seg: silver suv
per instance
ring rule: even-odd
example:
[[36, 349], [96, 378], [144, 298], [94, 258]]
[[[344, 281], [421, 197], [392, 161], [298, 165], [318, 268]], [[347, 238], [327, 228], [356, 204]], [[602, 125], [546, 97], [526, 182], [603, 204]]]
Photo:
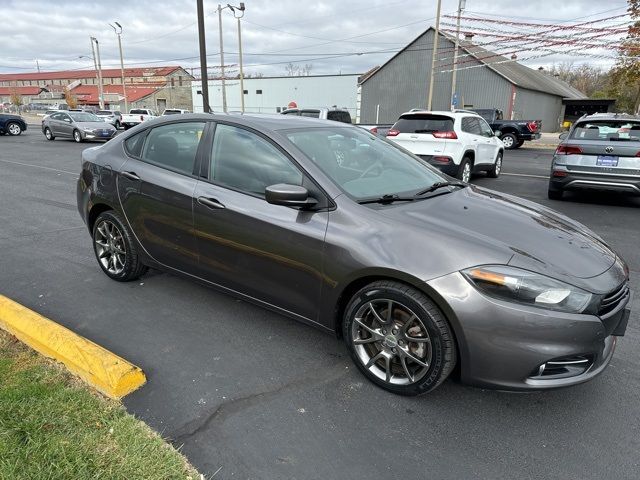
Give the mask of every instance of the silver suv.
[[620, 114], [596, 114], [579, 118], [569, 132], [560, 135], [561, 141], [557, 148], [553, 158], [548, 189], [548, 198], [560, 201], [565, 190], [590, 189], [612, 190], [640, 194], [640, 117]]

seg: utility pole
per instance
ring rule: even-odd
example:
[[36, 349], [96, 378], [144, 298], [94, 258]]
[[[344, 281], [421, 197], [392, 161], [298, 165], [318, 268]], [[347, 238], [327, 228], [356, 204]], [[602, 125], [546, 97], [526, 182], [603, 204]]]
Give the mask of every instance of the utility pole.
[[428, 111], [432, 109], [432, 104], [434, 81], [435, 67], [437, 50], [438, 50], [439, 33], [439, 29], [441, 10], [441, 6], [442, 0], [438, 0], [437, 5], [436, 21], [434, 37], [433, 46], [432, 56], [430, 77], [428, 97], [427, 107]]
[[203, 0], [197, 0], [197, 12], [198, 22], [199, 44], [200, 56], [201, 78], [201, 89], [203, 101], [203, 108], [205, 113], [210, 113], [211, 111], [209, 103], [208, 85], [207, 64], [206, 45], [205, 38], [204, 15]]
[[125, 79], [122, 46], [121, 41], [122, 27], [117, 21], [114, 22], [116, 26], [110, 24], [117, 36], [119, 49], [121, 69], [121, 76], [123, 96], [124, 97], [125, 111], [126, 113], [128, 110], [128, 103], [126, 93]]
[[222, 102], [223, 110], [226, 114], [227, 111], [226, 90], [225, 82], [224, 63], [223, 37], [222, 28], [222, 5], [218, 4], [219, 30], [220, 53], [221, 67], [221, 74], [222, 96]]
[[[456, 86], [457, 76], [457, 67], [459, 44], [460, 27], [461, 15], [466, 5], [466, 0], [459, 0], [457, 15], [456, 33], [454, 54], [453, 65], [452, 80], [451, 97], [451, 110], [453, 111], [458, 106], [453, 103], [457, 103], [456, 92], [457, 84]], [[456, 102], [453, 102], [455, 98]]]
[[[90, 37], [92, 44], [92, 51], [94, 54], [94, 64], [97, 57], [97, 64], [98, 80], [99, 102], [100, 110], [105, 108], [104, 104], [103, 83], [101, 65], [99, 46], [99, 43], [96, 37]], [[94, 52], [93, 45], [95, 42], [95, 50]]]
[[[243, 61], [242, 48], [241, 25], [241, 19], [244, 15], [245, 11], [245, 5], [242, 1], [239, 7], [234, 7], [230, 5], [227, 5], [231, 10], [237, 20], [238, 37], [239, 49], [239, 60], [240, 82], [241, 111], [244, 113], [245, 109], [244, 94], [244, 86], [243, 81], [244, 77], [243, 72]], [[240, 15], [236, 15], [236, 11], [240, 11]]]
[[38, 59], [35, 59], [37, 68], [37, 72], [40, 73], [40, 68]]

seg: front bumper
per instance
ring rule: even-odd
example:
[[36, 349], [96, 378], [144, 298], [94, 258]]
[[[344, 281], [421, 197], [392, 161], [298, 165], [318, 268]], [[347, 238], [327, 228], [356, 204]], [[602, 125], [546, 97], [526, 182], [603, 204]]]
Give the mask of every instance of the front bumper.
[[114, 138], [117, 132], [115, 131], [106, 131], [109, 133], [98, 132], [100, 131], [93, 132], [81, 131], [82, 138], [85, 140], [108, 140]]
[[[474, 288], [459, 272], [426, 282], [442, 299], [441, 306], [450, 320], [458, 341], [461, 360], [461, 377], [464, 382], [478, 386], [511, 390], [539, 390], [574, 385], [590, 380], [604, 370], [612, 358], [616, 343], [616, 337], [610, 334], [623, 335], [628, 317], [627, 302], [622, 306], [617, 325], [605, 324], [598, 316], [550, 311], [501, 301], [487, 297]], [[576, 370], [576, 374], [541, 376], [541, 367], [549, 362], [556, 363], [575, 358], [584, 358], [588, 360], [587, 368]]]

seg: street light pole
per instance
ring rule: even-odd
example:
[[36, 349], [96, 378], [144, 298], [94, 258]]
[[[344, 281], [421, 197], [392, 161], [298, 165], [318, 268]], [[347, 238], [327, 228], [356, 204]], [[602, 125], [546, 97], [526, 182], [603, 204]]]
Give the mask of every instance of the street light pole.
[[459, 0], [457, 15], [456, 33], [454, 53], [453, 66], [452, 78], [451, 97], [451, 108], [452, 112], [456, 107], [454, 104], [454, 99], [456, 95], [457, 81], [457, 67], [459, 44], [460, 27], [461, 15], [466, 5], [466, 0]]
[[[245, 109], [244, 94], [244, 86], [243, 81], [244, 77], [243, 72], [243, 59], [242, 48], [241, 25], [241, 19], [244, 15], [245, 9], [245, 5], [242, 1], [239, 7], [234, 7], [228, 4], [227, 6], [232, 10], [234, 16], [237, 20], [238, 37], [239, 49], [239, 61], [240, 83], [241, 110], [244, 114]], [[240, 15], [236, 15], [236, 11], [240, 11]]]
[[[92, 51], [94, 58], [94, 64], [96, 68], [98, 76], [98, 87], [99, 105], [101, 109], [104, 109], [104, 101], [103, 86], [101, 66], [99, 46], [99, 43], [96, 37], [90, 37], [91, 41]], [[94, 42], [95, 44], [95, 51], [94, 48]]]
[[126, 93], [125, 79], [123, 58], [123, 54], [121, 40], [122, 26], [118, 22], [114, 22], [116, 26], [110, 24], [117, 36], [119, 49], [121, 69], [121, 77], [123, 94], [125, 107], [125, 112], [128, 111], [128, 103]]
[[226, 85], [225, 87], [224, 59], [223, 41], [222, 24], [222, 5], [218, 4], [219, 30], [220, 53], [221, 69], [222, 100], [223, 112], [227, 113]]
[[197, 0], [197, 9], [198, 25], [199, 41], [201, 76], [201, 89], [203, 101], [203, 109], [205, 113], [210, 113], [208, 86], [207, 61], [205, 34], [203, 0]]
[[432, 109], [432, 102], [433, 94], [434, 80], [436, 57], [438, 47], [439, 35], [439, 27], [441, 10], [441, 6], [442, 0], [438, 0], [437, 5], [436, 21], [434, 37], [433, 46], [430, 77], [428, 97], [427, 107], [428, 111]]

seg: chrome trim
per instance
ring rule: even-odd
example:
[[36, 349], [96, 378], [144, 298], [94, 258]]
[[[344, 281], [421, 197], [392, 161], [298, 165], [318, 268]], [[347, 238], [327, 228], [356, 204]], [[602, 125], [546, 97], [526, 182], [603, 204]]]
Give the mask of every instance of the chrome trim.
[[[555, 165], [564, 167], [564, 170], [572, 174], [594, 175], [601, 176], [607, 176], [626, 177], [635, 178], [640, 180], [640, 174], [628, 174], [612, 172], [592, 171], [573, 170], [566, 165]], [[620, 168], [618, 167], [604, 167], [607, 168]], [[632, 170], [627, 168], [621, 170]], [[596, 167], [590, 167], [593, 168], [598, 168]]]
[[603, 186], [620, 187], [634, 190], [640, 193], [640, 188], [632, 184], [624, 183], [597, 181], [578, 180], [574, 180], [566, 184], [565, 188], [574, 185], [582, 185]]

